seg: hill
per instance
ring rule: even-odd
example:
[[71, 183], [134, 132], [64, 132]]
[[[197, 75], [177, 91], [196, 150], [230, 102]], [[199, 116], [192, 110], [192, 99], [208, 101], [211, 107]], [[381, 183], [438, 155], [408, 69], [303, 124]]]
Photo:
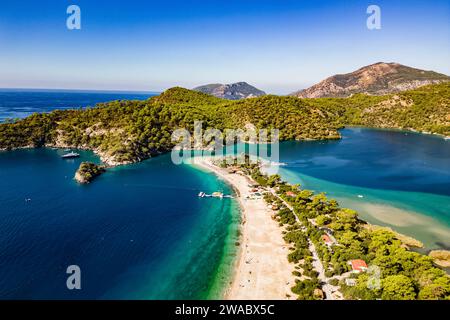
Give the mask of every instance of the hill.
[[415, 89], [421, 86], [449, 81], [450, 77], [431, 71], [426, 71], [409, 67], [396, 63], [387, 63], [379, 62], [359, 69], [351, 73], [345, 74], [334, 75], [307, 89], [296, 92], [291, 95], [303, 98], [338, 97], [347, 97], [357, 93], [363, 93], [373, 95], [381, 95]]
[[193, 90], [205, 93], [219, 98], [231, 100], [239, 100], [241, 99], [259, 97], [265, 95], [266, 93], [252, 86], [245, 82], [237, 82], [239, 83], [227, 84], [210, 84], [197, 87], [193, 89]]
[[400, 93], [383, 96], [371, 96], [360, 94], [347, 98], [299, 99], [295, 97], [284, 97], [269, 95], [257, 98], [232, 101], [218, 98], [202, 93], [182, 88], [171, 88], [159, 96], [143, 101], [116, 101], [100, 104], [93, 108], [72, 110], [56, 111], [46, 114], [34, 114], [24, 119], [11, 123], [0, 124], [0, 150], [8, 150], [18, 148], [43, 147], [76, 148], [92, 150], [101, 156], [102, 160], [109, 165], [117, 165], [137, 162], [170, 150], [175, 145], [170, 136], [177, 128], [186, 128], [192, 133], [194, 129], [194, 121], [203, 121], [203, 129], [214, 128], [223, 131], [230, 128], [243, 128], [250, 123], [259, 129], [280, 129], [280, 140], [307, 140], [336, 139], [340, 137], [338, 129], [346, 125], [357, 125], [373, 127], [409, 129], [437, 133], [450, 136], [450, 83], [442, 83]]

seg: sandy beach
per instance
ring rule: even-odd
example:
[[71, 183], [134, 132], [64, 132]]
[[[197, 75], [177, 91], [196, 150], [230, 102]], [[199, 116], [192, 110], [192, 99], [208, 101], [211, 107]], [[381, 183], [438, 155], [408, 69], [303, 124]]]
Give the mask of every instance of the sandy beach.
[[247, 177], [236, 173], [231, 173], [212, 164], [211, 158], [195, 158], [193, 164], [212, 172], [230, 184], [236, 191], [238, 200], [241, 206], [242, 216], [240, 247], [240, 252], [236, 262], [235, 270], [231, 284], [225, 294], [224, 299], [241, 300], [255, 300], [272, 299], [277, 300], [296, 299], [290, 290], [294, 283], [294, 265], [289, 263], [287, 259], [289, 251], [282, 237], [282, 229], [271, 217], [274, 213], [267, 205], [263, 199], [246, 199], [251, 192], [250, 181]]

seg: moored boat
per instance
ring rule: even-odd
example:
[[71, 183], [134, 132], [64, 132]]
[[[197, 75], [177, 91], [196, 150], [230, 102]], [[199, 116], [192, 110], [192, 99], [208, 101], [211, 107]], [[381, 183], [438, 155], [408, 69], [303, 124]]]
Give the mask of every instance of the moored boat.
[[78, 153], [73, 152], [69, 152], [69, 153], [62, 155], [63, 160], [64, 159], [77, 158], [80, 156]]

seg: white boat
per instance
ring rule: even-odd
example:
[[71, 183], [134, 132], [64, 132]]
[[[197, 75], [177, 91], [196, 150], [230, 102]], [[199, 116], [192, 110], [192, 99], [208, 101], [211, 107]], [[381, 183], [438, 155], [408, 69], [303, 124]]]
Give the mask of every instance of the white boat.
[[80, 156], [79, 154], [74, 152], [72, 152], [62, 155], [63, 160], [64, 159], [77, 158]]
[[287, 164], [288, 163], [278, 162], [270, 162], [270, 165], [275, 166], [286, 166]]

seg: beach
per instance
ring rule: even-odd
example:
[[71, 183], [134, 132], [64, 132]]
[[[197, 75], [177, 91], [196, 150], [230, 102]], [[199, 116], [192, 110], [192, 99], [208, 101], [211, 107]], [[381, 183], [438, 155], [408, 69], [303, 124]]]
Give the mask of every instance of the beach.
[[236, 196], [241, 208], [242, 214], [240, 248], [231, 284], [225, 291], [224, 298], [232, 300], [259, 300], [270, 299], [274, 300], [295, 299], [290, 289], [294, 284], [295, 278], [292, 273], [295, 269], [293, 264], [289, 263], [287, 259], [289, 252], [288, 247], [283, 239], [282, 228], [272, 219], [273, 211], [268, 208], [263, 198], [247, 199], [247, 196], [251, 194], [251, 182], [248, 177], [237, 173], [231, 173], [212, 164], [212, 157], [198, 157], [193, 160], [193, 164], [203, 169], [214, 173], [233, 187], [236, 192]]

